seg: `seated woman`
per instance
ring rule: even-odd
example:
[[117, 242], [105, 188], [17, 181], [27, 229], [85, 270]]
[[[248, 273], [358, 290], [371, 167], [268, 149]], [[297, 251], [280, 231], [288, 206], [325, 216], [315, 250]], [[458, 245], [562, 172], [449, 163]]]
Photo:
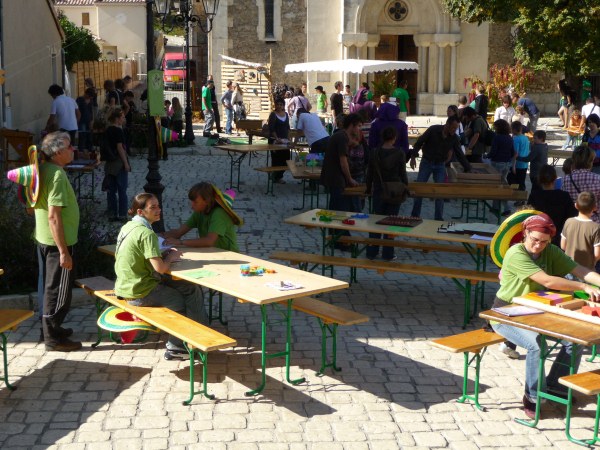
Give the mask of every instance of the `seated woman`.
[[[202, 182], [195, 185], [189, 190], [188, 195], [193, 212], [190, 218], [178, 228], [168, 231], [163, 234], [168, 245], [176, 245], [190, 247], [216, 247], [221, 249], [239, 252], [235, 227], [243, 224], [243, 220], [232, 210], [232, 204], [235, 192], [230, 190], [223, 193], [211, 183]], [[198, 237], [183, 240], [180, 238], [194, 228], [198, 229]]]
[[[203, 300], [203, 295], [199, 286], [183, 281], [175, 281], [167, 276], [159, 276], [168, 272], [173, 262], [180, 258], [181, 253], [173, 249], [162, 255], [159, 247], [158, 238], [151, 225], [160, 219], [161, 211], [158, 200], [153, 194], [141, 193], [134, 197], [128, 214], [133, 218], [123, 226], [119, 233], [115, 253], [115, 270], [117, 278], [115, 284], [115, 293], [119, 299], [126, 299], [130, 305], [147, 307], [160, 306], [168, 308], [198, 322], [207, 323]], [[177, 354], [187, 354], [182, 341], [170, 335], [166, 347], [165, 359], [170, 359]]]
[[[528, 217], [522, 224], [524, 238], [523, 243], [514, 245], [508, 249], [504, 257], [500, 285], [494, 303], [494, 308], [512, 303], [514, 297], [522, 296], [534, 291], [547, 290], [569, 291], [584, 290], [593, 302], [600, 299], [600, 289], [592, 285], [600, 285], [600, 275], [576, 263], [550, 242], [557, 232], [554, 223], [545, 213]], [[525, 393], [523, 400], [525, 414], [530, 418], [534, 418], [538, 393], [538, 371], [540, 360], [540, 346], [537, 332], [491, 321], [492, 328], [506, 339], [527, 350], [525, 384]], [[554, 362], [548, 375], [542, 382], [542, 389], [549, 393], [566, 398], [566, 392], [558, 382], [559, 378], [569, 374], [569, 363], [572, 351], [572, 343], [562, 340], [562, 347]], [[568, 272], [585, 282], [567, 280], [563, 278]], [[575, 371], [578, 369], [581, 355], [576, 356]]]

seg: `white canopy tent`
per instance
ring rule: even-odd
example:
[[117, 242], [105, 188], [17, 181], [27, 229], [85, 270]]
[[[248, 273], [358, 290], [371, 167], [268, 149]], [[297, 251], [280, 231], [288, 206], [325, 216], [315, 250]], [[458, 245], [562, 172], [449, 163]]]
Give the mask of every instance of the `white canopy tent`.
[[418, 64], [414, 62], [406, 61], [365, 60], [361, 59], [348, 59], [344, 60], [319, 61], [293, 64], [287, 64], [285, 67], [285, 73], [294, 72], [343, 72], [364, 74], [394, 70], [418, 70]]

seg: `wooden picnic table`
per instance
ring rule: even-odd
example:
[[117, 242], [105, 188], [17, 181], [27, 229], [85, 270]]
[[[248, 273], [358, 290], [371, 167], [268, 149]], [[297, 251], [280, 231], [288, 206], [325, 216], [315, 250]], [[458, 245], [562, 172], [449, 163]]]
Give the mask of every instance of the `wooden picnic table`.
[[[241, 193], [240, 184], [240, 177], [241, 165], [246, 156], [255, 152], [267, 152], [267, 161], [266, 165], [268, 166], [269, 162], [269, 152], [279, 150], [288, 150], [291, 148], [287, 145], [275, 144], [242, 144], [238, 145], [228, 144], [223, 145], [217, 145], [214, 147], [227, 152], [230, 159], [230, 183], [229, 181], [230, 188], [235, 188]], [[237, 184], [233, 186], [233, 176], [235, 168], [237, 168]]]
[[[291, 316], [293, 299], [348, 288], [348, 283], [246, 255], [214, 248], [197, 248], [185, 247], [178, 249], [183, 252], [181, 261], [172, 264], [169, 274], [177, 279], [181, 279], [259, 306], [261, 310], [261, 363], [262, 377], [260, 386], [249, 393], [254, 394], [261, 392], [266, 384], [266, 361], [271, 358], [285, 356], [286, 372], [287, 381], [295, 385], [305, 379], [293, 380], [289, 377], [292, 346], [291, 335], [292, 327]], [[278, 317], [284, 316], [286, 332], [284, 351], [270, 354], [266, 351], [267, 337], [268, 313], [267, 306], [273, 304]], [[256, 266], [274, 270], [276, 273], [269, 273], [262, 276], [241, 276], [240, 265]], [[303, 287], [290, 290], [280, 290], [266, 286], [266, 283], [278, 283], [282, 281], [290, 282]], [[108, 245], [97, 248], [102, 252], [114, 256], [116, 245]]]
[[[77, 193], [77, 197], [79, 200], [88, 199], [95, 200], [95, 176], [94, 172], [102, 163], [96, 159], [88, 159], [86, 160], [74, 160], [69, 164], [63, 167], [66, 173], [72, 176], [71, 184], [72, 184]], [[82, 196], [81, 191], [81, 181], [84, 176], [91, 177], [91, 184], [89, 192], [86, 196]]]
[[[539, 366], [538, 381], [538, 398], [546, 398], [567, 405], [567, 400], [554, 396], [542, 391], [542, 381], [545, 376], [544, 364], [546, 360], [562, 339], [572, 343], [573, 347], [570, 362], [570, 374], [574, 373], [578, 345], [587, 346], [595, 345], [600, 343], [600, 325], [595, 324], [564, 316], [547, 312], [540, 314], [527, 315], [523, 316], [509, 317], [491, 310], [483, 311], [478, 315], [483, 319], [489, 320], [536, 332], [540, 334], [540, 354], [541, 362]], [[539, 420], [541, 403], [539, 400], [536, 405], [536, 412], [535, 419], [531, 421], [515, 419], [518, 423], [535, 428]], [[558, 341], [555, 345], [548, 346], [548, 338]]]
[[573, 151], [574, 150], [564, 150], [561, 148], [549, 148], [548, 153], [548, 158], [552, 158], [552, 160], [551, 165], [556, 166], [558, 162], [562, 159], [563, 160], [572, 157]]
[[319, 182], [321, 173], [321, 167], [311, 167], [288, 160], [286, 163], [293, 178], [302, 181], [302, 205], [298, 208], [292, 208], [295, 210], [303, 210], [305, 206], [305, 201], [306, 197], [310, 197], [310, 204], [311, 210], [314, 206], [319, 207], [319, 199], [321, 186]]

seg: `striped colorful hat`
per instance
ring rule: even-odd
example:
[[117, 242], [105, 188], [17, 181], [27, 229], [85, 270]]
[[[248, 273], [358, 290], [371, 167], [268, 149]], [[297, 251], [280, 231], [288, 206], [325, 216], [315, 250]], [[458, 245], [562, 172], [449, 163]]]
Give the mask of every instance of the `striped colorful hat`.
[[133, 342], [138, 330], [152, 332], [160, 332], [159, 329], [139, 319], [130, 313], [125, 311], [118, 307], [114, 306], [110, 306], [103, 311], [97, 321], [99, 327], [107, 331], [121, 333], [121, 339], [123, 343], [129, 343]]
[[179, 138], [179, 133], [176, 132], [170, 129], [165, 127], [161, 127], [160, 132], [161, 140], [163, 143], [174, 142], [178, 140]]
[[523, 231], [522, 224], [525, 219], [532, 216], [542, 214], [539, 210], [523, 210], [515, 212], [504, 220], [493, 237], [490, 246], [490, 255], [495, 264], [501, 268], [502, 266], [504, 256], [509, 247], [523, 240]]
[[236, 192], [231, 189], [228, 189], [223, 192], [220, 191], [217, 187], [213, 185], [213, 188], [215, 196], [215, 201], [225, 210], [232, 220], [234, 224], [239, 226], [243, 225], [243, 219], [236, 214], [233, 210], [232, 206], [234, 200], [236, 196]]
[[36, 204], [39, 194], [40, 185], [39, 174], [39, 164], [37, 147], [33, 145], [29, 147], [28, 152], [29, 165], [24, 166], [11, 170], [7, 172], [7, 178], [13, 182], [19, 184], [19, 191], [18, 193], [20, 200], [32, 207]]

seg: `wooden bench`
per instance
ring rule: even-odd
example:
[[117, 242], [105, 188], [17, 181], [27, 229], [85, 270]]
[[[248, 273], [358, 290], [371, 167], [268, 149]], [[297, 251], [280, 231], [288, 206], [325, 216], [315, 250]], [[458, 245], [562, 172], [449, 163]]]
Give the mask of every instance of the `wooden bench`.
[[565, 430], [567, 438], [572, 442], [586, 446], [593, 446], [600, 440], [598, 434], [600, 419], [600, 369], [597, 370], [561, 377], [559, 383], [571, 389], [582, 393], [586, 395], [597, 395], [597, 404], [594, 425], [594, 431], [593, 438], [589, 440], [580, 440], [572, 437], [570, 433], [570, 426], [572, 410], [572, 391], [569, 391], [565, 424]]
[[[292, 300], [292, 308], [296, 310], [313, 316], [317, 318], [322, 332], [321, 343], [321, 367], [317, 374], [321, 377], [327, 367], [331, 367], [336, 372], [342, 370], [337, 365], [337, 327], [354, 325], [366, 322], [370, 319], [368, 316], [310, 297], [303, 297]], [[332, 341], [332, 355], [331, 362], [328, 364], [327, 351], [327, 340], [330, 337]], [[281, 304], [287, 304], [287, 302], [281, 302]]]
[[0, 335], [2, 342], [1, 348], [3, 353], [4, 373], [4, 382], [9, 390], [17, 389], [9, 383], [8, 374], [8, 358], [7, 339], [6, 332], [8, 331], [15, 330], [20, 323], [33, 316], [34, 312], [30, 310], [0, 309]]
[[268, 177], [267, 180], [267, 189], [266, 194], [274, 195], [273, 191], [274, 183], [274, 173], [282, 171], [287, 171], [288, 169], [287, 165], [285, 166], [278, 166], [260, 167], [253, 169], [260, 172], [266, 173]]
[[[160, 329], [169, 334], [182, 340], [189, 354], [190, 372], [190, 398], [182, 403], [186, 405], [190, 404], [196, 393], [194, 389], [194, 368], [197, 355], [203, 366], [203, 389], [199, 392], [209, 399], [214, 399], [214, 395], [208, 395], [207, 388], [208, 356], [209, 352], [238, 345], [235, 340], [221, 333], [184, 316], [165, 307], [142, 307], [130, 305], [127, 301], [118, 299], [112, 290], [94, 290], [92, 285], [105, 286], [113, 282], [103, 277], [95, 277], [91, 279], [76, 280], [76, 284], [84, 288], [88, 293], [92, 293], [95, 297], [115, 306]], [[96, 303], [97, 311], [103, 309]]]
[[[375, 270], [379, 273], [392, 272], [398, 272], [419, 275], [451, 278], [464, 294], [464, 308], [463, 329], [468, 324], [471, 316], [471, 286], [481, 282], [498, 282], [498, 274], [496, 273], [471, 270], [400, 263], [396, 262], [374, 261], [367, 259], [342, 257], [294, 252], [277, 251], [270, 254], [271, 258], [280, 260], [289, 261], [293, 264], [298, 264], [301, 269], [312, 271], [316, 266], [331, 267], [335, 266]], [[475, 301], [473, 314], [478, 306]], [[459, 280], [465, 280], [464, 286]], [[309, 268], [310, 264], [314, 266]]]
[[365, 246], [369, 245], [384, 246], [398, 248], [404, 248], [408, 249], [419, 250], [424, 253], [435, 252], [447, 252], [469, 254], [468, 250], [463, 245], [442, 244], [418, 242], [409, 242], [404, 240], [373, 238], [368, 238], [360, 236], [340, 236], [335, 241], [340, 243], [352, 245], [353, 248], [352, 253], [353, 257], [359, 256], [362, 251], [358, 248], [360, 244]]
[[[477, 408], [483, 411], [486, 409], [479, 404], [479, 386], [480, 364], [482, 358], [488, 346], [505, 342], [505, 338], [497, 333], [483, 329], [480, 329], [472, 331], [436, 339], [430, 341], [431, 345], [444, 350], [454, 353], [463, 353], [464, 355], [462, 396], [457, 401], [463, 404], [467, 400], [472, 400]], [[468, 371], [471, 366], [475, 369], [474, 391], [473, 394], [468, 394]], [[471, 358], [469, 353], [473, 353]]]

